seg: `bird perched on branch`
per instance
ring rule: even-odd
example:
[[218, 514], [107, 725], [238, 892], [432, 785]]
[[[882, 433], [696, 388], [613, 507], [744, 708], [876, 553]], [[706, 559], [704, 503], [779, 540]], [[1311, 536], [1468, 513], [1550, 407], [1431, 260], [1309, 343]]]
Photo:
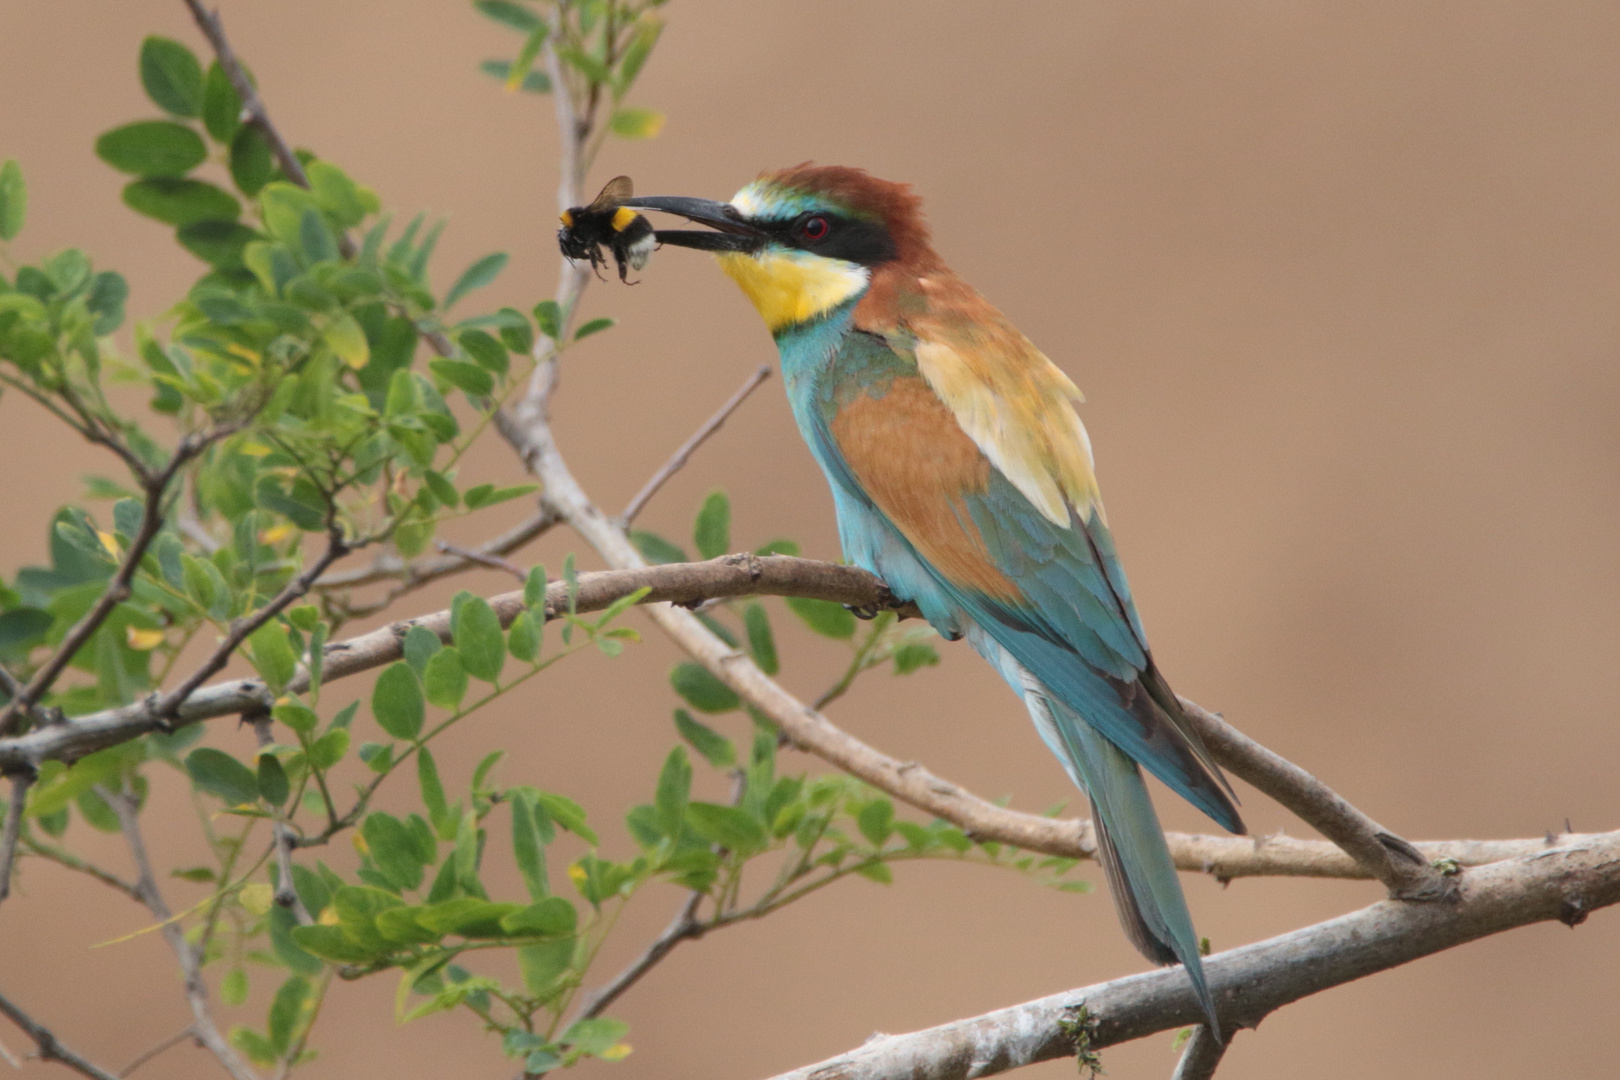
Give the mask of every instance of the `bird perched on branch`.
[[1126, 934], [1150, 960], [1184, 965], [1213, 1030], [1219, 1030], [1195, 932], [1141, 767], [1232, 832], [1244, 832], [1231, 790], [1154, 662], [1103, 514], [1089, 440], [1074, 407], [1082, 396], [1070, 379], [934, 253], [918, 200], [907, 185], [883, 181], [855, 168], [803, 165], [762, 175], [726, 203], [683, 197], [626, 198], [628, 208], [674, 213], [714, 230], [658, 230], [658, 242], [710, 250], [758, 308], [777, 344], [795, 421], [832, 487], [845, 557], [884, 578], [897, 598], [912, 601], [946, 638], [966, 638], [1023, 699], [1043, 740], [1090, 799], [1098, 849]]

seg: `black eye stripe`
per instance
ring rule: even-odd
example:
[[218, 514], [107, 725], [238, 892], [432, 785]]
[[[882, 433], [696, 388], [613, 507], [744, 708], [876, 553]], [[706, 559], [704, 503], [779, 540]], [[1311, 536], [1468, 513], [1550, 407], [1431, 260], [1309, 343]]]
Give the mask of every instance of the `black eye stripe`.
[[[810, 212], [788, 221], [756, 223], [780, 243], [826, 257], [842, 259], [862, 265], [873, 266], [894, 258], [898, 254], [883, 222], [824, 212]], [[825, 231], [816, 236], [813, 223], [819, 220], [825, 224]]]

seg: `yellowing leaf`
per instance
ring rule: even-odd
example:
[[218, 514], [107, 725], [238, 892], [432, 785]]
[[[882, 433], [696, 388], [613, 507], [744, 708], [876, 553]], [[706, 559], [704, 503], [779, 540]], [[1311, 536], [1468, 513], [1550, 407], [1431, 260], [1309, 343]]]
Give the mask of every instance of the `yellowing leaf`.
[[578, 862], [569, 867], [568, 874], [569, 878], [577, 885], [583, 885], [587, 880], [588, 876], [586, 871]]
[[370, 846], [357, 830], [352, 836], [352, 844], [356, 851], [363, 856], [368, 856], [370, 853]]
[[274, 902], [274, 891], [268, 883], [255, 883], [246, 886], [239, 892], [239, 900], [242, 906], [253, 915], [260, 916], [267, 914]]
[[628, 1056], [632, 1051], [630, 1044], [619, 1042], [602, 1051], [597, 1055], [600, 1059], [608, 1061], [618, 1061]]
[[136, 651], [150, 651], [165, 641], [165, 632], [160, 629], [139, 629], [130, 624], [126, 629], [126, 642], [128, 647]]
[[335, 926], [340, 924], [340, 917], [333, 906], [329, 905], [320, 912], [316, 918], [317, 925]]
[[105, 550], [115, 559], [119, 557], [120, 552], [118, 543], [116, 537], [112, 534], [104, 531], [97, 533], [98, 539]]
[[357, 369], [365, 366], [369, 359], [369, 347], [363, 331], [352, 315], [344, 314], [328, 326], [324, 333], [326, 343], [336, 355], [351, 367]]
[[286, 522], [269, 528], [262, 531], [259, 536], [260, 542], [270, 546], [280, 542], [294, 533], [294, 527]]
[[666, 118], [665, 114], [651, 109], [635, 107], [626, 107], [614, 112], [608, 124], [614, 134], [631, 139], [649, 139], [655, 137], [663, 128]]
[[252, 457], [263, 457], [269, 455], [272, 451], [271, 447], [255, 442], [244, 442], [237, 447], [240, 453]]

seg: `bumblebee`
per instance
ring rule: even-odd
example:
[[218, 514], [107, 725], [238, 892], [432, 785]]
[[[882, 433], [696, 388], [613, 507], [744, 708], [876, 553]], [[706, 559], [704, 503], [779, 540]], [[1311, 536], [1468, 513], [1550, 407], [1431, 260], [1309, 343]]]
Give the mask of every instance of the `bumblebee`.
[[559, 247], [566, 257], [576, 260], [588, 259], [599, 277], [607, 261], [602, 249], [607, 248], [616, 263], [621, 282], [627, 282], [628, 269], [642, 270], [658, 242], [654, 229], [646, 217], [622, 204], [633, 196], [633, 185], [629, 176], [619, 176], [609, 181], [590, 205], [567, 209], [559, 216], [563, 226], [558, 232]]

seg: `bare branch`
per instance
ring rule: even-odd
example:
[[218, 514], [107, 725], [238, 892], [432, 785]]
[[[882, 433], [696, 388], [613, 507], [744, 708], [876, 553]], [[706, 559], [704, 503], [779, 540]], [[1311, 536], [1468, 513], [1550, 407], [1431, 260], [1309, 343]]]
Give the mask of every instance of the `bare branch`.
[[[519, 525], [465, 553], [427, 558], [408, 562], [391, 553], [379, 555], [370, 566], [326, 574], [312, 588], [323, 592], [346, 588], [353, 588], [389, 580], [400, 581], [399, 587], [390, 591], [383, 606], [404, 594], [440, 578], [483, 564], [481, 558], [506, 556], [546, 532], [558, 522], [555, 516], [541, 511]], [[363, 605], [350, 608], [361, 614], [370, 614], [371, 610]]]
[[158, 886], [141, 832], [135, 797], [128, 791], [116, 791], [98, 785], [97, 791], [117, 815], [128, 848], [137, 871], [137, 888], [148, 909], [160, 925], [163, 937], [178, 961], [184, 981], [185, 994], [193, 1016], [192, 1032], [203, 1046], [212, 1053], [234, 1080], [259, 1080], [258, 1076], [237, 1054], [222, 1035], [212, 1019], [208, 990], [202, 975], [199, 951], [187, 940], [183, 928], [174, 918]]
[[[1337, 918], [1210, 957], [1203, 964], [1225, 1028], [1251, 1027], [1281, 1006], [1327, 989], [1476, 939], [1532, 923], [1559, 920], [1574, 926], [1593, 910], [1620, 902], [1620, 832], [1603, 834], [1464, 873], [1457, 904], [1416, 904], [1389, 899]], [[1075, 1053], [1074, 1039], [1064, 1029], [1084, 1006], [1088, 1049], [1094, 1050], [1200, 1021], [1200, 1011], [1190, 983], [1180, 968], [1166, 968], [1066, 992], [910, 1034], [877, 1037], [843, 1055], [780, 1075], [774, 1080], [898, 1080], [915, 1077], [950, 1080], [987, 1076]]]
[[1214, 1075], [1230, 1043], [1230, 1035], [1226, 1043], [1221, 1042], [1205, 1024], [1194, 1027], [1171, 1080], [1207, 1080]]
[[1455, 882], [1435, 868], [1413, 845], [1385, 829], [1303, 769], [1226, 724], [1222, 718], [1183, 698], [1182, 706], [1219, 763], [1284, 806], [1356, 859], [1388, 888], [1393, 898], [1428, 901], [1452, 899]]
[[707, 928], [696, 917], [697, 910], [706, 893], [694, 890], [670, 924], [649, 946], [645, 951], [616, 975], [612, 980], [589, 995], [575, 1019], [585, 1019], [597, 1016], [629, 989], [679, 945], [682, 941], [702, 936]]
[[83, 873], [139, 902], [142, 898], [135, 885], [83, 859], [60, 847], [43, 842], [33, 837], [25, 837], [21, 843], [21, 849], [30, 855], [40, 857], [56, 863], [68, 869]]
[[742, 385], [670, 458], [648, 481], [626, 507], [617, 520], [626, 529], [662, 486], [681, 469], [700, 446], [717, 431], [755, 389], [770, 377], [772, 370], [769, 365], [761, 365]]
[[139, 1068], [163, 1053], [194, 1035], [192, 1027], [189, 1025], [180, 1031], [160, 1042], [137, 1056], [117, 1074], [120, 1080], [129, 1076]]
[[4, 901], [9, 895], [28, 792], [38, 775], [32, 767], [10, 774], [11, 788], [3, 829], [0, 833], [0, 901]]
[[0, 1010], [36, 1043], [38, 1059], [46, 1061], [56, 1061], [93, 1080], [119, 1080], [115, 1076], [64, 1046], [50, 1030], [32, 1019], [18, 1006], [0, 994]]
[[527, 575], [522, 569], [505, 559], [462, 548], [440, 539], [435, 545], [441, 552], [457, 556], [474, 563], [509, 573], [521, 582], [526, 581]]

